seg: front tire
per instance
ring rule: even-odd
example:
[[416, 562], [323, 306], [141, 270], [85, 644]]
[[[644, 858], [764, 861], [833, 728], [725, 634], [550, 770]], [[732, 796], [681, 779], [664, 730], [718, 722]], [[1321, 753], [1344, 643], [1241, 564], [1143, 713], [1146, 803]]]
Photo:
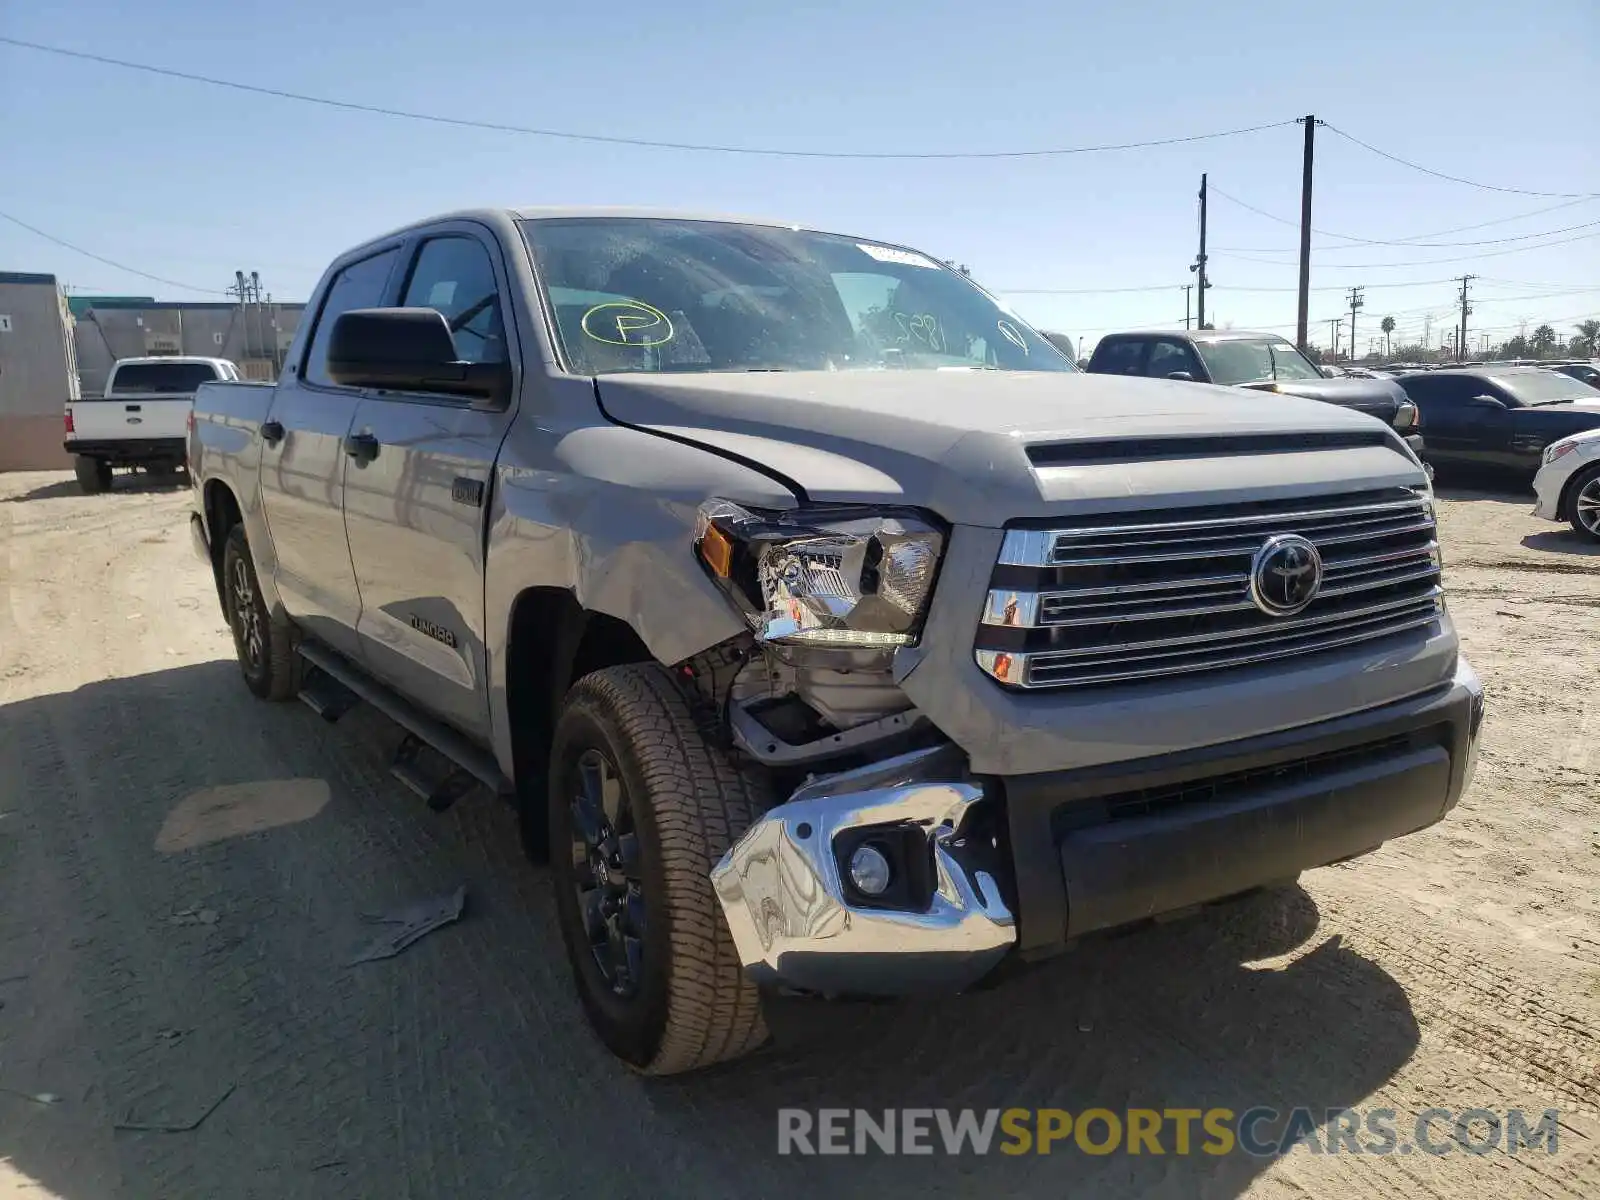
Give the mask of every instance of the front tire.
[[600, 670], [580, 680], [567, 695], [552, 741], [549, 799], [550, 856], [561, 930], [583, 1006], [600, 1039], [626, 1064], [647, 1075], [673, 1075], [743, 1056], [757, 1049], [767, 1037], [758, 991], [744, 974], [708, 875], [713, 865], [771, 801], [763, 781], [740, 772], [698, 728], [687, 702], [666, 671], [653, 663]]
[[112, 484], [112, 469], [109, 464], [103, 460], [84, 455], [75, 455], [74, 460], [74, 469], [77, 480], [83, 493], [87, 495], [99, 494], [109, 490]]
[[247, 687], [260, 698], [276, 701], [291, 699], [298, 693], [300, 682], [299, 660], [293, 645], [292, 628], [285, 619], [275, 618], [266, 608], [243, 525], [236, 525], [228, 532], [223, 551], [223, 609], [234, 638], [236, 652]]
[[1568, 519], [1575, 533], [1594, 541], [1600, 541], [1600, 463], [1583, 470], [1572, 482], [1568, 504]]

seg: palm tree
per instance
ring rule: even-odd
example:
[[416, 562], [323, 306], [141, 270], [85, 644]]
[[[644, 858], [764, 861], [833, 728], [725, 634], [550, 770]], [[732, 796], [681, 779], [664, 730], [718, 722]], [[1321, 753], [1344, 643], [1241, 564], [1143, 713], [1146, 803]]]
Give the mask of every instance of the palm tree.
[[1541, 357], [1545, 356], [1554, 346], [1556, 342], [1556, 336], [1552, 327], [1548, 324], [1542, 324], [1534, 330], [1530, 340], [1531, 347]]
[[1589, 319], [1580, 322], [1575, 326], [1586, 349], [1579, 352], [1591, 355], [1600, 354], [1600, 320]]
[[1396, 322], [1394, 316], [1385, 316], [1379, 324], [1385, 338], [1385, 358], [1390, 357], [1391, 349], [1391, 336], [1396, 326]]

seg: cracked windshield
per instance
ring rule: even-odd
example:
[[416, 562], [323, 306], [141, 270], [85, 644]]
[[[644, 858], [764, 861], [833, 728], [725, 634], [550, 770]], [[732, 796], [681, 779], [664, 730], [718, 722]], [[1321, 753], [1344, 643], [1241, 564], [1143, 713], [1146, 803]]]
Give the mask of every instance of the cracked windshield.
[[1073, 371], [1072, 362], [958, 271], [916, 251], [832, 235], [762, 226], [636, 219], [611, 221], [536, 220], [523, 223], [564, 352], [574, 369], [585, 373], [980, 368], [1002, 370]]

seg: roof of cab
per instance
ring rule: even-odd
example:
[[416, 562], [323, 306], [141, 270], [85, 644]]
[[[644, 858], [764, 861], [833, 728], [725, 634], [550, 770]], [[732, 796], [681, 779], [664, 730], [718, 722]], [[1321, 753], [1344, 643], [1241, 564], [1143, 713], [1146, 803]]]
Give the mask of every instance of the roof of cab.
[[1263, 331], [1206, 329], [1202, 330], [1175, 328], [1121, 330], [1106, 334], [1101, 340], [1125, 337], [1171, 337], [1203, 342], [1268, 338], [1281, 341], [1290, 340], [1279, 334]]

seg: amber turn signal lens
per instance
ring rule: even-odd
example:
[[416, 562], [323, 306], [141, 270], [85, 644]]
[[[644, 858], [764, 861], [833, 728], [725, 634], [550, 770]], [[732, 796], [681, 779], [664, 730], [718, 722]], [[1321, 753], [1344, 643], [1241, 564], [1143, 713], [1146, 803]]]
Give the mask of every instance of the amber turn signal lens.
[[700, 543], [700, 554], [704, 561], [718, 577], [725, 579], [730, 576], [733, 545], [729, 538], [714, 525], [708, 525]]

